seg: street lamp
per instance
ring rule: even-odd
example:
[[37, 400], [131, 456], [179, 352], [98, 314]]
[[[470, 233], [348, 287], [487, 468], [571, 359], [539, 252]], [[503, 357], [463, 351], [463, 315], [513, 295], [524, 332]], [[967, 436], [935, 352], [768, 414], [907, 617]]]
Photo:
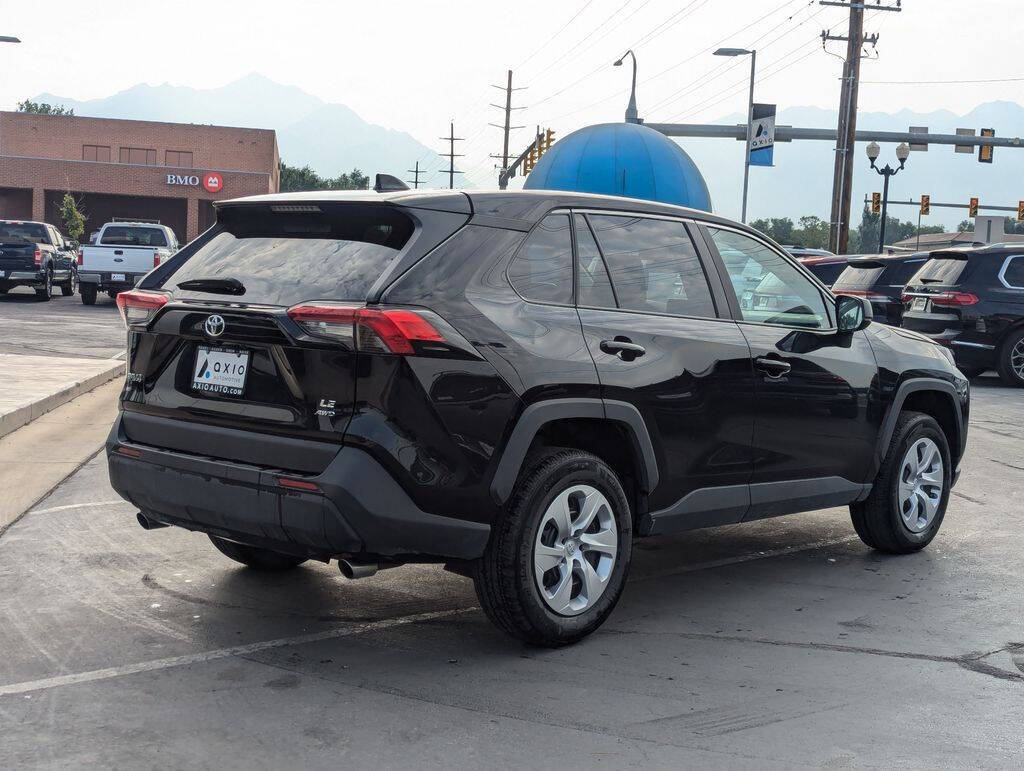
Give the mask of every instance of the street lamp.
[[910, 148], [908, 144], [902, 143], [896, 148], [896, 156], [899, 163], [898, 167], [894, 169], [888, 163], [882, 168], [876, 167], [876, 162], [880, 154], [880, 148], [877, 142], [872, 141], [866, 148], [866, 153], [869, 159], [871, 168], [884, 177], [882, 200], [880, 231], [878, 253], [883, 253], [887, 213], [887, 202], [889, 179], [905, 168], [905, 164], [910, 154]]
[[744, 174], [741, 221], [746, 224], [747, 218], [747, 204], [750, 158], [750, 153], [752, 122], [756, 57], [756, 50], [750, 50], [739, 48], [718, 48], [713, 55], [731, 57], [749, 55], [751, 63], [747, 121], [746, 142], [744, 161]]
[[630, 48], [618, 60], [613, 63], [613, 66], [621, 66], [626, 56], [630, 56], [632, 60], [632, 82], [630, 98], [625, 114], [625, 121], [628, 123], [639, 123], [638, 114], [636, 103], [636, 89], [637, 63], [635, 55]]

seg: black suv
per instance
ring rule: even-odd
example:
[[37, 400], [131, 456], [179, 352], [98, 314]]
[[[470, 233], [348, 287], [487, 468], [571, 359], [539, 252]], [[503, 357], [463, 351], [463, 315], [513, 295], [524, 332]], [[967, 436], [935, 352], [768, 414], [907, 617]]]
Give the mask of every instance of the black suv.
[[170, 524], [207, 533], [220, 551], [243, 564], [272, 571], [336, 557], [349, 578], [408, 562], [437, 562], [474, 579], [483, 610], [500, 628], [533, 644], [558, 645], [578, 640], [601, 624], [621, 596], [635, 538], [849, 504], [857, 533], [871, 547], [897, 553], [921, 549], [937, 534], [964, 451], [970, 388], [945, 349], [914, 333], [870, 323], [870, 306], [861, 298], [835, 297], [783, 250], [748, 228], [706, 213], [639, 200], [544, 191], [475, 193], [411, 192], [276, 194], [218, 203], [216, 225], [117, 298], [129, 329], [129, 366], [117, 421], [106, 444], [111, 482], [147, 528]]
[[925, 334], [937, 342], [952, 348], [958, 367], [970, 377], [994, 367], [1005, 383], [1019, 387], [1024, 386], [1024, 244], [997, 244], [979, 248], [931, 251], [929, 260], [909, 279], [903, 294], [905, 308], [902, 326]]
[[59, 286], [64, 297], [74, 295], [77, 284], [76, 251], [73, 244], [66, 241], [55, 227], [43, 222], [0, 220], [0, 294], [5, 294], [12, 288], [18, 286], [31, 286], [40, 300], [51, 300], [55, 286]]
[[874, 320], [900, 327], [904, 308], [902, 294], [907, 282], [928, 259], [926, 252], [912, 254], [860, 256], [849, 258], [848, 265], [831, 286], [833, 293], [864, 297], [871, 303]]

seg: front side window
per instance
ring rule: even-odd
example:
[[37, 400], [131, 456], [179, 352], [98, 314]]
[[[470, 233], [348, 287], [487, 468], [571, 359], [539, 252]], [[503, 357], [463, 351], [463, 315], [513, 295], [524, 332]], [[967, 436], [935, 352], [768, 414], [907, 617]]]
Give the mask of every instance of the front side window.
[[764, 244], [746, 235], [727, 230], [709, 228], [710, 233], [726, 267], [732, 288], [738, 300], [743, 321], [818, 329], [830, 328], [830, 322], [823, 296], [815, 284], [787, 259]]
[[565, 214], [554, 214], [546, 217], [525, 241], [508, 269], [508, 278], [518, 293], [527, 300], [568, 305], [572, 303], [573, 282], [572, 251], [569, 216]]
[[605, 259], [620, 308], [638, 311], [710, 318], [717, 317], [709, 286], [697, 253], [683, 223], [677, 221], [615, 215], [591, 215], [590, 219]]

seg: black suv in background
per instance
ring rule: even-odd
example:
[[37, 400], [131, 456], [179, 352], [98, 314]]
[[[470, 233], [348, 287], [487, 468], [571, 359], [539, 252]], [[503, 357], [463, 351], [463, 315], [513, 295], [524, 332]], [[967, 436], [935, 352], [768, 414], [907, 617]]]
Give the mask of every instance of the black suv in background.
[[1003, 381], [1011, 385], [1024, 386], [1024, 244], [996, 244], [976, 249], [954, 249], [930, 252], [930, 258], [908, 281], [903, 296], [905, 308], [902, 326], [922, 333], [953, 350], [957, 364], [964, 373], [972, 376], [992, 368], [996, 369]]
[[903, 313], [903, 290], [908, 280], [928, 259], [926, 252], [912, 254], [892, 255], [850, 256], [848, 266], [832, 284], [832, 291], [837, 294], [845, 294], [863, 297], [871, 303], [875, 321], [900, 327]]
[[823, 249], [788, 246], [783, 248], [789, 253], [796, 258], [807, 268], [826, 286], [831, 287], [833, 283], [847, 266], [848, 255], [838, 255]]
[[77, 284], [76, 254], [74, 245], [66, 241], [55, 227], [43, 222], [0, 220], [0, 294], [5, 294], [14, 286], [31, 286], [39, 299], [48, 300], [52, 297], [55, 285], [59, 286], [64, 297], [74, 295]]
[[789, 254], [751, 229], [704, 212], [632, 199], [544, 191], [407, 193], [310, 193], [263, 196], [218, 203], [216, 225], [147, 275], [136, 289], [117, 296], [129, 331], [127, 377], [107, 449], [111, 483], [147, 528], [174, 525], [206, 533], [226, 556], [257, 569], [289, 569], [309, 559], [336, 560], [349, 578], [408, 562], [438, 562], [473, 579], [484, 611], [500, 628], [530, 643], [555, 646], [577, 640], [601, 625], [622, 593], [635, 537], [668, 533], [849, 504], [856, 533], [873, 548], [900, 554], [926, 547], [940, 527], [967, 440], [969, 387], [945, 349], [918, 335], [871, 322], [871, 307], [860, 297], [834, 297]]

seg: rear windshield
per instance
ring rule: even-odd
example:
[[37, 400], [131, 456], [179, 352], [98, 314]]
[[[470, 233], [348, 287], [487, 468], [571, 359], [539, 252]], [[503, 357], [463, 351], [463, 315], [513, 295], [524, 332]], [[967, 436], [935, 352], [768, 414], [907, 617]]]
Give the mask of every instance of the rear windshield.
[[851, 265], [845, 269], [835, 282], [833, 289], [838, 292], [841, 288], [865, 288], [873, 286], [880, 282], [879, 280], [883, 273], [889, 269], [885, 267], [855, 267]]
[[20, 240], [38, 243], [49, 243], [47, 236], [45, 226], [35, 223], [24, 223], [0, 222], [0, 238], [15, 240]]
[[944, 258], [934, 258], [929, 260], [918, 270], [908, 282], [912, 284], [938, 284], [946, 286], [956, 285], [960, 279], [968, 263], [968, 259]]
[[161, 229], [135, 226], [109, 226], [102, 233], [100, 243], [106, 245], [122, 245], [163, 247], [168, 245], [165, 232]]
[[244, 296], [239, 299], [247, 303], [287, 306], [310, 300], [365, 301], [368, 291], [399, 253], [413, 232], [413, 224], [409, 217], [395, 208], [380, 205], [320, 204], [317, 212], [273, 211], [269, 206], [228, 208], [219, 212], [218, 223], [211, 237], [185, 256], [185, 262], [160, 284], [174, 290], [177, 297], [216, 298], [218, 294], [176, 289], [178, 284], [195, 279], [236, 278], [245, 288]]

